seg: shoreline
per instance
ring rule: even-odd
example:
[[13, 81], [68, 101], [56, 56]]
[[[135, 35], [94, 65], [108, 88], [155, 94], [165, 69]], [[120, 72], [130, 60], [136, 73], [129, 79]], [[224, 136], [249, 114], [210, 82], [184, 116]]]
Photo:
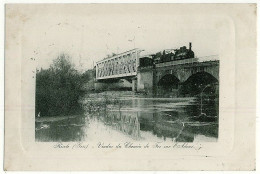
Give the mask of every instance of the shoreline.
[[71, 116], [55, 116], [43, 117], [37, 118], [36, 116], [35, 121], [35, 122], [40, 123], [44, 122], [48, 122], [59, 121], [68, 119], [73, 118], [75, 118], [82, 115], [73, 115]]

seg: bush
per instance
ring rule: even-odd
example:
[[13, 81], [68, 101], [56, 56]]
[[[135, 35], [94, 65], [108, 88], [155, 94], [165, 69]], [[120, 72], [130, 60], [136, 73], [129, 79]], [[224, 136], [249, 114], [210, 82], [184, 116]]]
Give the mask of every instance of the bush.
[[42, 69], [39, 71], [37, 71], [36, 78], [36, 104], [35, 115], [37, 116], [40, 111], [40, 116], [56, 116], [78, 114], [82, 111], [78, 102], [79, 98], [81, 95], [81, 90], [82, 80], [81, 76], [71, 63], [69, 56], [65, 54], [61, 54], [58, 58], [54, 60], [50, 67], [46, 70]]

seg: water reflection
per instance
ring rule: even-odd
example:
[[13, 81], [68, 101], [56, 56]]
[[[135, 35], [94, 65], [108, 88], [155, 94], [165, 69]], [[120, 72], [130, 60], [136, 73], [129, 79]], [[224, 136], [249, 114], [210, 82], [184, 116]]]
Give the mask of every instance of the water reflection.
[[205, 98], [203, 106], [203, 113], [206, 113], [211, 118], [215, 118], [210, 121], [196, 120], [200, 113], [200, 103], [198, 99], [194, 98], [147, 98], [135, 96], [126, 96], [120, 97], [113, 101], [107, 102], [106, 106], [98, 97], [92, 97], [88, 96], [84, 102], [88, 104], [90, 97], [92, 102], [96, 102], [95, 104], [91, 104], [92, 109], [86, 106], [86, 114], [83, 116], [55, 121], [36, 122], [36, 141], [90, 141], [106, 140], [123, 141], [127, 140], [138, 141], [172, 141], [179, 142], [208, 141], [216, 141], [218, 136], [218, 101], [215, 99], [209, 99]]
[[46, 142], [53, 141], [58, 142], [79, 141], [84, 141], [85, 139], [85, 131], [88, 126], [87, 122], [85, 117], [77, 117], [73, 118], [70, 118], [57, 121], [36, 122], [36, 128], [35, 135], [36, 141], [48, 141]]

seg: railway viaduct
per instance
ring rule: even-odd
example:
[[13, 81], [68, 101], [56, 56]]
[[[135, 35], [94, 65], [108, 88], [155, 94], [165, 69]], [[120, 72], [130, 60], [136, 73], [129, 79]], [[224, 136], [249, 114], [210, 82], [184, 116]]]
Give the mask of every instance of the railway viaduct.
[[193, 58], [167, 62], [154, 64], [151, 66], [139, 66], [140, 52], [143, 50], [135, 49], [128, 51], [98, 62], [97, 61], [96, 68], [96, 77], [95, 90], [103, 90], [111, 88], [116, 88], [125, 87], [132, 88], [132, 90], [137, 92], [156, 93], [160, 91], [171, 92], [178, 91], [182, 89], [186, 90], [192, 90], [196, 88], [201, 88], [206, 85], [211, 84], [218, 85], [219, 77], [219, 63], [218, 56], [210, 56], [199, 58]]

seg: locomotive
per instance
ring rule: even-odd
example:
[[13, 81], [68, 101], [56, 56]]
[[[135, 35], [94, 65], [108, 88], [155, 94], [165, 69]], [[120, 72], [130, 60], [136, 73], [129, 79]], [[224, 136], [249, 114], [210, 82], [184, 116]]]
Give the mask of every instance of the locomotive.
[[149, 56], [144, 57], [140, 58], [140, 66], [142, 67], [151, 66], [155, 64], [167, 62], [171, 61], [175, 61], [180, 60], [194, 58], [194, 53], [192, 50], [192, 45], [190, 41], [189, 45], [189, 49], [186, 48], [186, 46], [181, 47], [178, 49], [171, 49], [165, 50], [161, 52], [158, 52]]
[[186, 46], [181, 47], [178, 49], [164, 50], [163, 52], [159, 52], [153, 55], [152, 54], [152, 58], [155, 64], [160, 63], [162, 63], [172, 61], [180, 60], [185, 59], [194, 58], [194, 52], [192, 50], [192, 45], [193, 44], [189, 43], [189, 49], [186, 48]]

